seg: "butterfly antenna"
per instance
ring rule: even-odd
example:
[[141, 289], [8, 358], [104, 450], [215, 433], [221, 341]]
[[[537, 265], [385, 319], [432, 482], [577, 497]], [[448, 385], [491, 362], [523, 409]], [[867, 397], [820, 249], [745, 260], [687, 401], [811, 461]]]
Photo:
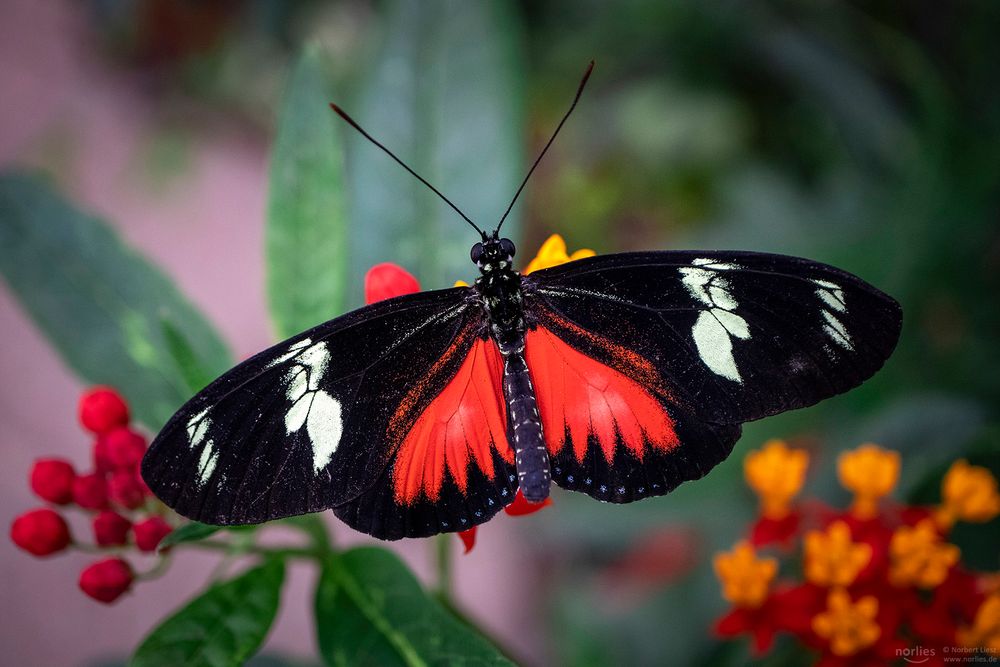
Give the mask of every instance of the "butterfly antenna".
[[506, 210], [498, 223], [497, 230], [493, 235], [497, 235], [505, 220], [508, 216], [531, 176], [533, 172], [538, 165], [553, 142], [561, 129], [575, 108], [580, 98], [594, 67], [595, 62], [591, 60], [580, 82], [579, 86], [573, 101], [547, 143], [538, 156], [525, 177]]
[[432, 191], [446, 203], [477, 231], [485, 240], [486, 234], [475, 223], [444, 195], [436, 188], [412, 169], [384, 145], [369, 134], [341, 108], [334, 103], [330, 103], [330, 107], [335, 112], [352, 127], [368, 140], [387, 154], [407, 171]]

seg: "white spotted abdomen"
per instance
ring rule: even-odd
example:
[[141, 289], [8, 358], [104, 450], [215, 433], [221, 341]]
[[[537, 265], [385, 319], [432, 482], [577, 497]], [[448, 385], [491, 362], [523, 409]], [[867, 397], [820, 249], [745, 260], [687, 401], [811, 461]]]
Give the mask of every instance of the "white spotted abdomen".
[[508, 438], [514, 449], [519, 486], [525, 498], [531, 502], [541, 502], [549, 496], [550, 474], [549, 459], [543, 436], [542, 426], [532, 382], [524, 354], [524, 338], [523, 333], [513, 344], [500, 346], [504, 361], [503, 388], [508, 410]]

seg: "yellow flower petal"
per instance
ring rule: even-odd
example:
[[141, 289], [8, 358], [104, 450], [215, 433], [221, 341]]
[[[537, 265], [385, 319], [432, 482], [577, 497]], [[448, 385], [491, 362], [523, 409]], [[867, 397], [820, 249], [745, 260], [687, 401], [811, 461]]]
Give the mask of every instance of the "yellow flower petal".
[[946, 579], [951, 568], [958, 562], [960, 555], [959, 548], [944, 541], [938, 533], [933, 520], [927, 519], [914, 526], [903, 526], [897, 529], [893, 535], [890, 544], [891, 565], [889, 575], [890, 581], [898, 587], [913, 586], [925, 589], [934, 589]]
[[771, 582], [777, 574], [778, 566], [777, 560], [773, 558], [758, 558], [754, 549], [748, 542], [742, 541], [734, 545], [733, 551], [717, 553], [713, 560], [714, 569], [723, 587], [723, 597], [735, 606], [746, 608], [757, 608], [766, 600]]
[[805, 577], [809, 582], [822, 586], [847, 586], [853, 583], [859, 574], [869, 563], [872, 553], [870, 545], [852, 542], [849, 525], [842, 521], [835, 521], [824, 531], [811, 531], [804, 537], [805, 555]]
[[983, 601], [977, 611], [972, 625], [959, 628], [956, 633], [956, 639], [960, 645], [971, 648], [979, 648], [994, 654], [1000, 651], [1000, 593], [994, 593]]
[[803, 486], [808, 465], [808, 455], [805, 450], [788, 448], [785, 442], [777, 439], [767, 441], [760, 450], [751, 451], [744, 460], [744, 476], [747, 483], [759, 497], [762, 514], [768, 518], [778, 520], [787, 516], [791, 500], [797, 495]]
[[831, 652], [842, 657], [851, 656], [875, 643], [881, 635], [881, 629], [876, 621], [879, 605], [878, 600], [873, 596], [866, 596], [853, 603], [846, 590], [836, 587], [828, 594], [826, 610], [819, 613], [812, 620], [811, 625], [816, 634], [829, 642]]
[[548, 268], [586, 257], [595, 256], [594, 250], [584, 249], [577, 250], [572, 256], [567, 254], [567, 247], [563, 238], [558, 234], [552, 234], [542, 245], [537, 254], [523, 271], [524, 275], [542, 269]]
[[855, 498], [851, 510], [856, 517], [867, 519], [876, 515], [878, 502], [881, 498], [891, 492], [898, 480], [900, 468], [900, 457], [897, 452], [886, 450], [872, 444], [866, 444], [854, 450], [845, 452], [838, 458], [838, 476], [842, 485], [854, 494]]
[[996, 479], [988, 469], [978, 466], [973, 466], [964, 460], [958, 460], [950, 467], [942, 482], [942, 505], [937, 516], [940, 525], [947, 530], [955, 520], [971, 522], [988, 522], [1000, 513], [1000, 493]]

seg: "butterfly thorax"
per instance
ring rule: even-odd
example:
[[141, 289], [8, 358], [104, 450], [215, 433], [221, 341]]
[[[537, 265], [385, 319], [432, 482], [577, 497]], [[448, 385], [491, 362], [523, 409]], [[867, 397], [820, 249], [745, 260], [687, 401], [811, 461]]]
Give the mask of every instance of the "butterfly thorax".
[[511, 348], [523, 347], [525, 324], [521, 292], [521, 275], [513, 268], [514, 244], [508, 239], [497, 239], [493, 238], [472, 247], [471, 256], [481, 273], [475, 284], [489, 315], [491, 334], [505, 355]]

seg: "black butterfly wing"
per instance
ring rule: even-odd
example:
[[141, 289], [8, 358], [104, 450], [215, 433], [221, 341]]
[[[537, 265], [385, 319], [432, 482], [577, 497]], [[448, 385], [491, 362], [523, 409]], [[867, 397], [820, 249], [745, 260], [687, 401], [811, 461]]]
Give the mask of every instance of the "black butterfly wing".
[[616, 254], [585, 259], [532, 273], [524, 278], [525, 307], [531, 318], [534, 311], [550, 313], [576, 328], [618, 342], [651, 364], [678, 407], [699, 420], [718, 424], [736, 424], [812, 404], [859, 385], [879, 369], [894, 349], [901, 327], [901, 309], [893, 299], [850, 273], [810, 260], [762, 253], [711, 251], [678, 251]]
[[[469, 287], [407, 295], [365, 307], [318, 326], [258, 354], [230, 370], [185, 404], [158, 434], [143, 461], [142, 474], [149, 487], [166, 504], [189, 518], [216, 525], [246, 524], [326, 509], [351, 501], [385, 479], [413, 419], [430, 404], [484, 334], [487, 322], [484, 310]], [[479, 494], [480, 478], [472, 478], [463, 490], [471, 496]], [[406, 520], [412, 513], [408, 506], [394, 509]], [[496, 478], [506, 471], [494, 470]]]

